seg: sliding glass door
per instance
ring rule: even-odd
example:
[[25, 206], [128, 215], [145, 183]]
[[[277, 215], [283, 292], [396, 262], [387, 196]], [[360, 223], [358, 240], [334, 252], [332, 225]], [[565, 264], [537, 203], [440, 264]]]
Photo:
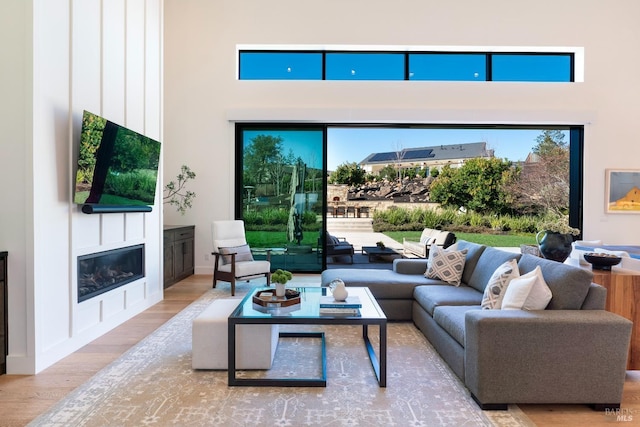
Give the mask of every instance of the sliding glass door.
[[238, 124], [236, 128], [236, 190], [236, 217], [244, 220], [248, 242], [256, 259], [264, 258], [269, 251], [271, 255], [272, 271], [278, 268], [300, 272], [319, 272], [323, 269], [322, 249], [319, 245], [319, 236], [324, 227], [324, 218], [325, 158], [326, 134], [324, 126], [316, 126]]

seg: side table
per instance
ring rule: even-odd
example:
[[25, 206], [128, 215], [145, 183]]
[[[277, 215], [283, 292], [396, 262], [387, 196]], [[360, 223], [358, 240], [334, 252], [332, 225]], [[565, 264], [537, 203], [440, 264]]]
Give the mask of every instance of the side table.
[[606, 310], [620, 315], [632, 321], [633, 325], [627, 367], [628, 370], [636, 370], [640, 369], [640, 271], [624, 270], [615, 268], [611, 271], [593, 270], [593, 282], [601, 285], [607, 289], [607, 295]]

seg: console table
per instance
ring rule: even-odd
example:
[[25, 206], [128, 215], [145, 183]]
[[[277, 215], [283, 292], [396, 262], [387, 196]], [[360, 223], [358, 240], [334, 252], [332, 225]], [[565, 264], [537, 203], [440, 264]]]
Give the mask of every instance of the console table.
[[163, 287], [165, 288], [189, 276], [194, 274], [194, 238], [195, 226], [178, 226], [166, 225], [163, 227], [164, 239], [163, 247], [164, 251], [164, 276]]
[[636, 370], [640, 369], [640, 271], [624, 270], [615, 268], [611, 271], [593, 270], [593, 282], [601, 285], [607, 289], [607, 295], [606, 310], [620, 315], [632, 321], [633, 323], [630, 347], [628, 358], [627, 369], [632, 370]]

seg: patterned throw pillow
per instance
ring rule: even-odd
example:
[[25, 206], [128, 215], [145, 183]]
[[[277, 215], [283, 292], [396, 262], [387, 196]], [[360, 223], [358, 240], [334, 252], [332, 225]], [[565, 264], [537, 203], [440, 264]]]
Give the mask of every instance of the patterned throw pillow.
[[536, 266], [534, 270], [511, 281], [508, 286], [503, 299], [501, 308], [504, 310], [515, 310], [519, 309], [526, 310], [544, 310], [549, 303], [552, 297], [552, 292], [544, 280], [540, 266]]
[[517, 262], [514, 258], [502, 264], [494, 271], [485, 288], [483, 298], [481, 305], [481, 309], [501, 309], [503, 298], [508, 285], [512, 279], [519, 277], [519, 272]]
[[430, 249], [427, 269], [424, 276], [431, 279], [438, 279], [459, 287], [466, 259], [467, 249], [461, 251], [446, 249], [433, 245]]
[[220, 247], [219, 251], [223, 256], [221, 256], [223, 264], [227, 264], [231, 262], [231, 256], [226, 254], [236, 253], [235, 260], [236, 262], [249, 261], [253, 261], [254, 259], [249, 247], [246, 243], [245, 245], [229, 247]]

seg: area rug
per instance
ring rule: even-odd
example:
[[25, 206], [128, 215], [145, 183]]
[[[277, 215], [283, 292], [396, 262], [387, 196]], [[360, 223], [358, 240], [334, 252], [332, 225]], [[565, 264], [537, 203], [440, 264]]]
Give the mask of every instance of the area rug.
[[[412, 323], [389, 323], [388, 328], [388, 375], [386, 388], [379, 387], [362, 341], [361, 328], [353, 326], [313, 326], [325, 331], [327, 350], [327, 388], [277, 387], [227, 387], [227, 371], [195, 371], [191, 369], [191, 322], [213, 299], [230, 297], [227, 289], [212, 289], [136, 345], [29, 425], [36, 426], [369, 426], [532, 426], [532, 422], [514, 405], [507, 411], [481, 411], [473, 401], [468, 391]], [[319, 365], [318, 343], [311, 339], [281, 339], [271, 372], [281, 375], [305, 375]], [[251, 288], [239, 283], [236, 294], [243, 295]]]

